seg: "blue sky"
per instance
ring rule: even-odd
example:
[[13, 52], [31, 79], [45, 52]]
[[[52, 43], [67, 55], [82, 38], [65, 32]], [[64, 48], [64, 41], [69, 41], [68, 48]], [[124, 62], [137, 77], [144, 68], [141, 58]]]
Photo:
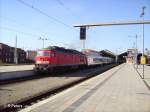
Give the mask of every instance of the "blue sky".
[[[50, 45], [61, 46], [69, 48], [74, 48], [79, 50], [82, 48], [81, 43], [79, 39], [79, 28], [74, 28], [73, 25], [80, 23], [89, 23], [106, 22], [122, 20], [141, 20], [140, 15], [141, 10], [142, 6], [146, 6], [144, 19], [150, 20], [150, 0], [22, 0], [31, 5], [35, 8], [37, 8], [41, 10], [47, 14], [51, 17], [63, 22], [62, 24], [24, 5], [17, 0], [0, 0], [0, 42], [7, 44], [14, 47], [16, 34], [18, 38], [18, 47], [26, 49], [38, 49], [42, 47], [42, 41], [37, 39], [40, 37], [47, 38], [49, 39], [45, 43], [45, 47]], [[142, 34], [141, 25], [131, 25], [129, 26], [112, 26], [92, 27], [87, 30], [86, 48], [97, 50], [101, 50], [106, 49], [119, 53], [124, 51], [128, 48], [133, 48], [135, 40], [134, 36], [137, 34], [139, 36], [138, 41], [138, 47], [141, 51], [141, 46]], [[145, 25], [145, 47], [150, 49], [150, 24]]]

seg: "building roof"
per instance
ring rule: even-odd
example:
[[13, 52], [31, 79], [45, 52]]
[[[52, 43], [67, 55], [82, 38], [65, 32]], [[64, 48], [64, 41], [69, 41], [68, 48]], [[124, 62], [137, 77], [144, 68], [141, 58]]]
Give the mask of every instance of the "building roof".
[[101, 55], [107, 57], [115, 58], [116, 56], [114, 53], [108, 50], [103, 50], [99, 52], [100, 54]]
[[[16, 48], [14, 47], [12, 47], [6, 44], [2, 43], [0, 43], [1, 47], [2, 49], [2, 47], [12, 49], [12, 50]], [[21, 51], [25, 51], [23, 49], [19, 48], [17, 48], [17, 50]]]

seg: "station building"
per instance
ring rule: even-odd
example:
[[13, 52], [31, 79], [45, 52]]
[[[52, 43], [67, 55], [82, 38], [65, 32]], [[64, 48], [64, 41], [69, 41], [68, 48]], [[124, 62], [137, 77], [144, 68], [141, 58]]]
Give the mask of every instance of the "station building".
[[[14, 63], [14, 56], [15, 48], [2, 43], [0, 43], [0, 63]], [[23, 50], [19, 48], [17, 48], [17, 51], [18, 63], [25, 63], [26, 61], [26, 52]]]
[[126, 59], [127, 63], [134, 63], [135, 62], [136, 54], [136, 49], [132, 48], [133, 49], [127, 49], [127, 61]]

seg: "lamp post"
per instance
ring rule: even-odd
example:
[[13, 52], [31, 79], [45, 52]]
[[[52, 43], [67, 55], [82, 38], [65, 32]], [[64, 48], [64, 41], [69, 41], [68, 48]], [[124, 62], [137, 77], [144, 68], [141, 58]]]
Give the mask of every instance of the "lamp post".
[[[144, 56], [144, 24], [142, 24], [142, 56]], [[143, 19], [144, 22], [144, 17], [145, 12], [144, 11], [146, 7], [144, 6], [143, 5], [142, 10], [140, 17], [142, 17]], [[144, 63], [143, 65], [143, 80], [144, 78]]]
[[44, 41], [49, 39], [40, 37], [39, 40], [42, 40], [42, 46], [44, 49]]
[[136, 62], [135, 63], [138, 69], [138, 64], [137, 60], [138, 54], [137, 41], [138, 36], [136, 35], [135, 39], [136, 37], [136, 45], [135, 56], [135, 60]]

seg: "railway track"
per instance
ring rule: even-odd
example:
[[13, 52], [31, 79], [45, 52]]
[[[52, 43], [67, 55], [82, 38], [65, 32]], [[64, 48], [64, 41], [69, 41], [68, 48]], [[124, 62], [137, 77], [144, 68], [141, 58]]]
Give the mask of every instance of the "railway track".
[[[18, 92], [20, 95], [18, 99], [12, 100], [6, 101], [5, 103], [1, 104], [0, 105], [0, 111], [5, 112], [14, 112], [31, 105], [56, 94], [79, 83], [103, 72], [117, 65], [108, 65], [104, 67], [99, 67], [87, 69], [84, 70], [71, 73], [63, 74], [50, 77], [45, 77], [43, 78], [20, 82], [13, 84], [15, 85], [10, 84], [11, 86], [6, 85], [6, 87], [5, 86], [1, 86], [1, 90], [3, 89], [11, 88], [13, 89], [13, 86], [17, 88], [21, 87], [23, 84], [25, 91], [21, 91], [21, 88], [19, 92], [19, 89]], [[9, 97], [10, 100], [12, 96], [13, 98], [14, 96], [12, 91], [11, 93], [11, 90], [12, 89], [8, 90], [10, 94], [2, 96], [0, 97]], [[30, 89], [32, 90], [33, 89], [32, 93], [30, 95]], [[17, 94], [17, 91], [14, 91], [14, 94]], [[32, 84], [33, 88], [29, 88]], [[52, 83], [47, 83], [49, 82], [51, 82]], [[26, 87], [24, 86], [28, 86], [29, 87]], [[22, 94], [22, 96], [21, 97], [21, 92]], [[41, 88], [40, 89], [40, 90], [37, 89]], [[26, 93], [24, 94], [23, 94], [24, 92]], [[11, 95], [11, 96], [8, 95], [12, 94]], [[37, 86], [38, 84], [38, 88]], [[27, 92], [28, 90], [29, 92]], [[23, 97], [24, 95], [24, 99]], [[46, 85], [47, 84], [47, 87]], [[25, 95], [26, 94], [28, 95]]]

